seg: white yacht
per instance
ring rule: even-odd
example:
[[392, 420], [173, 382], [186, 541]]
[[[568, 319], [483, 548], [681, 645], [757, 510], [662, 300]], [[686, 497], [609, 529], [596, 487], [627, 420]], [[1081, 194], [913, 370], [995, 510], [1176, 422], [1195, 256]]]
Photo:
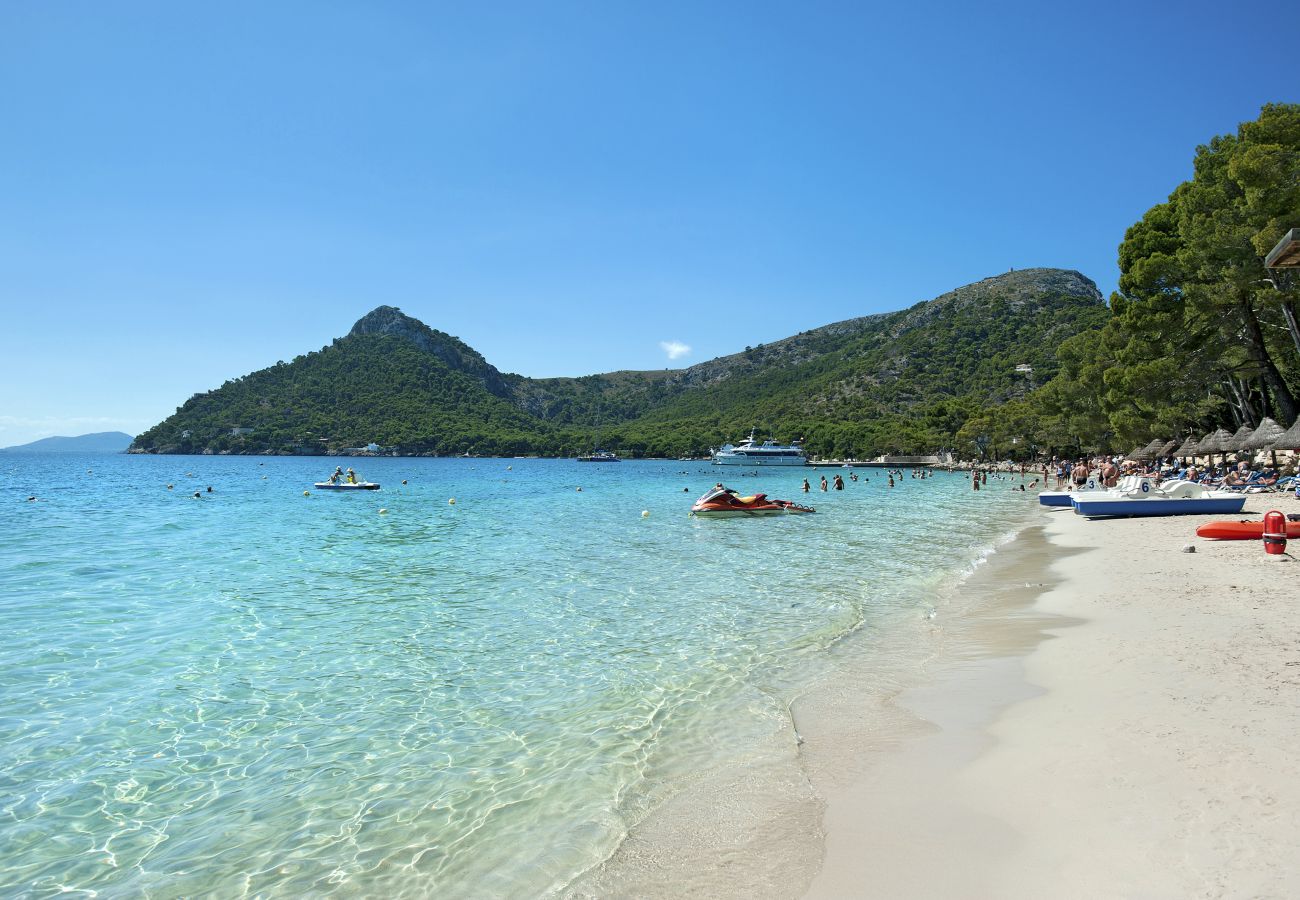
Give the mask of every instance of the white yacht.
[[768, 466], [803, 466], [807, 464], [806, 455], [798, 440], [786, 446], [769, 439], [760, 443], [756, 438], [756, 428], [748, 438], [737, 445], [727, 443], [720, 449], [712, 452], [713, 465]]

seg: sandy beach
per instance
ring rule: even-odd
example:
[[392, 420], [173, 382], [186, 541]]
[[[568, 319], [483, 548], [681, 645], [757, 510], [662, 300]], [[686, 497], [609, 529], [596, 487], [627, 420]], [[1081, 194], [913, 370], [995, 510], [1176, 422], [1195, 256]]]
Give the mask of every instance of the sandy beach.
[[[1032, 527], [974, 578], [971, 589], [991, 592], [981, 612], [951, 626], [950, 646], [924, 683], [893, 698], [894, 724], [875, 740], [852, 742], [853, 723], [834, 723], [810, 708], [800, 723], [806, 766], [814, 791], [825, 799], [826, 854], [807, 897], [1091, 897], [1292, 897], [1300, 895], [1300, 546], [1293, 541], [1285, 557], [1267, 557], [1258, 541], [1215, 542], [1195, 538], [1194, 528], [1215, 516], [1087, 521], [1066, 510], [1043, 510], [1041, 526]], [[1270, 508], [1300, 513], [1300, 502], [1287, 495], [1255, 495], [1245, 514], [1257, 519]]]

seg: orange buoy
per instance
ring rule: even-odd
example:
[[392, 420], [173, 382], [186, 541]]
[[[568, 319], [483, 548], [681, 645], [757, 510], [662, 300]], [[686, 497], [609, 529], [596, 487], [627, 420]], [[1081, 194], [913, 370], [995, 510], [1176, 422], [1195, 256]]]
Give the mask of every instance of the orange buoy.
[[1264, 515], [1263, 542], [1266, 553], [1276, 555], [1285, 553], [1287, 544], [1287, 521], [1285, 516], [1281, 511], [1271, 510]]

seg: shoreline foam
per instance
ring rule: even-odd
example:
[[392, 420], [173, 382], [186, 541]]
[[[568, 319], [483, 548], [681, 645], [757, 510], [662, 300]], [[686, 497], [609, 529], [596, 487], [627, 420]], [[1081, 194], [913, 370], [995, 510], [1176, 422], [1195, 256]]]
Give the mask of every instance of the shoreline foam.
[[[826, 800], [826, 857], [807, 897], [995, 897], [1198, 896], [1284, 897], [1300, 895], [1300, 778], [1300, 718], [1294, 713], [1300, 692], [1300, 564], [1266, 558], [1258, 542], [1207, 542], [1194, 538], [1194, 527], [1212, 517], [1086, 521], [1063, 511], [1043, 514], [1053, 585], [1017, 606], [1015, 599], [991, 616], [972, 615], [974, 650], [949, 656], [929, 683], [901, 693], [895, 703], [912, 724], [901, 740], [856, 745], [846, 764], [822, 747], [807, 748], [814, 785]], [[1029, 533], [997, 563], [1032, 585], [1033, 535]], [[1253, 496], [1249, 514], [1300, 508], [1292, 497]]]

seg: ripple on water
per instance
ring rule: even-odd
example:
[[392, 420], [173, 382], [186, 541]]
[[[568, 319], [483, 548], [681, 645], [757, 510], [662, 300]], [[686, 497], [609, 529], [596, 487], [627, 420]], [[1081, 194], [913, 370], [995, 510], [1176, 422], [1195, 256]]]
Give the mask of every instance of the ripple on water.
[[[1016, 513], [1006, 496], [970, 497], [959, 478], [906, 483], [891, 494], [876, 484], [818, 497], [818, 516], [755, 523], [689, 520], [688, 501], [717, 479], [709, 468], [635, 462], [600, 474], [565, 461], [515, 461], [507, 479], [499, 461], [366, 459], [365, 474], [395, 487], [376, 497], [301, 496], [328, 466], [323, 460], [110, 457], [62, 462], [29, 457], [17, 463], [8, 480], [51, 499], [23, 512], [39, 523], [0, 549], [0, 665], [0, 889], [12, 893], [94, 889], [110, 895], [365, 893], [404, 896], [534, 895], [555, 888], [612, 853], [630, 829], [653, 836], [647, 815], [684, 796], [683, 786], [722, 775], [735, 762], [766, 760], [772, 802], [802, 804], [779, 772], [791, 746], [788, 701], [846, 634], [874, 634], [929, 604], [942, 579], [970, 563]], [[803, 475], [775, 472], [762, 486], [772, 496], [793, 496]], [[916, 517], [952, 525], [940, 550]], [[178, 487], [212, 483], [216, 496], [196, 503]]]

